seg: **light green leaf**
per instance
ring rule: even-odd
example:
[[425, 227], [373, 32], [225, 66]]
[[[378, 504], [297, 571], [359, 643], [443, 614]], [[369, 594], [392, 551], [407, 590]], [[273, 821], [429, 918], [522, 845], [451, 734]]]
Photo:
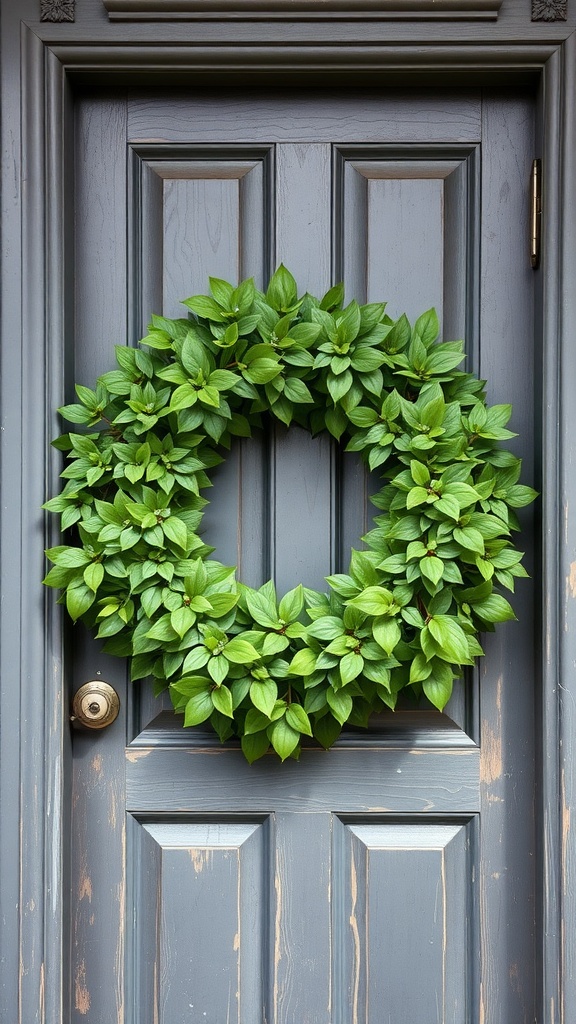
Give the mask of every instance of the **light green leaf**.
[[181, 639], [195, 623], [195, 615], [187, 606], [181, 606], [171, 613], [170, 620], [172, 627]]
[[360, 675], [364, 666], [364, 660], [361, 655], [352, 650], [351, 652], [342, 657], [339, 664], [340, 675], [344, 686]]
[[431, 617], [428, 623], [429, 632], [441, 649], [446, 658], [457, 664], [466, 664], [470, 660], [466, 635], [456, 619], [450, 616], [440, 614]]
[[453, 680], [452, 673], [449, 666], [435, 659], [434, 665], [434, 669], [430, 676], [422, 682], [423, 691], [430, 702], [441, 711], [445, 706], [451, 697], [453, 685]]
[[295, 751], [300, 741], [300, 733], [289, 725], [285, 718], [281, 718], [270, 726], [268, 731], [273, 748], [283, 761]]
[[229, 641], [224, 647], [222, 652], [227, 660], [235, 664], [247, 664], [260, 659], [260, 655], [250, 642], [237, 637]]
[[254, 681], [250, 686], [250, 698], [254, 706], [269, 718], [271, 717], [275, 703], [278, 697], [278, 689], [276, 683], [271, 679], [267, 679], [260, 681]]
[[304, 648], [296, 653], [289, 666], [288, 672], [293, 675], [299, 675], [305, 677], [310, 675], [314, 672], [316, 665], [316, 654], [308, 648]]
[[348, 719], [352, 710], [353, 704], [352, 697], [343, 690], [334, 691], [330, 687], [326, 692], [327, 703], [329, 704], [333, 715], [340, 725], [344, 725]]
[[517, 619], [516, 616], [509, 602], [503, 596], [496, 594], [492, 594], [484, 600], [480, 602], [476, 602], [472, 605], [474, 613], [476, 614], [487, 623], [494, 623]]
[[453, 534], [455, 541], [466, 549], [482, 555], [484, 554], [484, 540], [481, 533], [473, 527], [466, 527], [462, 528], [455, 528]]
[[229, 718], [233, 718], [233, 707], [232, 694], [226, 685], [221, 685], [213, 689], [211, 693], [212, 702], [215, 708], [222, 714]]
[[82, 581], [70, 584], [66, 592], [66, 606], [69, 614], [73, 621], [77, 621], [93, 604], [95, 597], [94, 591]]
[[184, 726], [189, 727], [198, 725], [207, 720], [212, 713], [214, 707], [210, 690], [208, 686], [205, 691], [200, 691], [190, 698], [185, 707], [184, 720]]
[[182, 549], [186, 550], [188, 545], [188, 535], [186, 525], [182, 520], [175, 516], [171, 516], [162, 522], [162, 528], [165, 535]]
[[441, 558], [434, 556], [426, 556], [420, 560], [419, 564], [421, 573], [436, 586], [442, 578], [444, 570], [444, 564]]
[[65, 546], [58, 546], [46, 550], [47, 557], [55, 564], [66, 568], [72, 568], [86, 566], [90, 560], [90, 556], [81, 548]]
[[286, 722], [294, 729], [305, 735], [312, 736], [312, 730], [310, 721], [307, 713], [301, 705], [294, 703], [288, 706], [286, 713]]
[[349, 604], [368, 614], [375, 615], [383, 615], [387, 613], [393, 601], [392, 593], [383, 587], [371, 586], [366, 588], [349, 602]]
[[375, 620], [373, 624], [373, 634], [374, 638], [381, 648], [390, 656], [401, 638], [401, 629], [396, 619], [389, 617], [382, 617]]
[[301, 584], [284, 595], [279, 604], [279, 615], [284, 623], [290, 623], [295, 621], [300, 614], [304, 606], [304, 592]]
[[104, 566], [100, 563], [90, 563], [84, 570], [83, 577], [86, 584], [94, 593], [97, 591], [104, 577]]

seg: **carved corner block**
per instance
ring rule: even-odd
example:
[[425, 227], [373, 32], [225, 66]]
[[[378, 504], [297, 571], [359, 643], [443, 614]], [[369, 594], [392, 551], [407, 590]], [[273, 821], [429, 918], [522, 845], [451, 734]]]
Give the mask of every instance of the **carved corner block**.
[[54, 22], [74, 22], [75, 18], [75, 4], [76, 0], [40, 0], [40, 20]]
[[542, 20], [547, 21], [559, 21], [567, 19], [567, 0], [532, 0], [532, 9], [531, 20], [534, 21]]

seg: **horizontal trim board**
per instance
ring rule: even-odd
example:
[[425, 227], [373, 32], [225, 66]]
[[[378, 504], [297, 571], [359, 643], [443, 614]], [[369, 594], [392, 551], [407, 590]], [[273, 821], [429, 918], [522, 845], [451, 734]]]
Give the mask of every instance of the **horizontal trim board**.
[[140, 22], [167, 20], [190, 20], [198, 18], [220, 18], [224, 13], [246, 18], [256, 18], [268, 21], [272, 18], [317, 19], [337, 17], [386, 19], [407, 18], [437, 19], [442, 18], [497, 18], [503, 0], [361, 0], [354, 9], [350, 0], [103, 0], [112, 22], [125, 22], [133, 20]]
[[[256, 766], [249, 766], [237, 751], [227, 749], [151, 748], [127, 748], [127, 810], [139, 816], [162, 808], [163, 813], [230, 813], [234, 808], [238, 791], [247, 794], [250, 814], [284, 810], [299, 810], [305, 801], [311, 811], [331, 810], [359, 816], [364, 813], [439, 814], [474, 814], [480, 810], [480, 751], [476, 748], [429, 749], [381, 748], [363, 749], [360, 769], [357, 750], [342, 748], [330, 751], [308, 749], [302, 752], [302, 760], [312, 772], [303, 778], [297, 762], [285, 762], [281, 776], [272, 757], [266, 757]], [[214, 787], [212, 793], [197, 785], [198, 772], [208, 771]], [[315, 779], [315, 791], [311, 792], [309, 778]]]
[[338, 18], [367, 18], [381, 20], [415, 18], [428, 20], [497, 19], [502, 0], [357, 0], [354, 8], [349, 0], [103, 0], [111, 21], [180, 21], [215, 18], [220, 19], [223, 15], [262, 20], [287, 18], [291, 20], [318, 20]]
[[[162, 73], [167, 79], [185, 74], [205, 76], [209, 72], [217, 73], [219, 84], [251, 71], [255, 76], [266, 75], [282, 81], [287, 73], [321, 75], [323, 84], [332, 79], [339, 82], [349, 76], [359, 81], [379, 73], [386, 77], [391, 74], [410, 75], [415, 72], [436, 78], [460, 72], [465, 74], [470, 85], [470, 73], [476, 72], [482, 82], [493, 69], [503, 72], [539, 72], [557, 49], [554, 43], [525, 43], [491, 46], [487, 44], [421, 45], [345, 42], [320, 44], [316, 41], [272, 44], [268, 41], [241, 41], [236, 46], [221, 36], [221, 41], [197, 42], [190, 44], [149, 42], [131, 45], [107, 45], [91, 40], [84, 43], [67, 44], [60, 41], [51, 42], [47, 32], [46, 42], [64, 70], [70, 73], [85, 71], [91, 79], [98, 74], [146, 72], [146, 76]], [[150, 78], [142, 79], [150, 86]]]

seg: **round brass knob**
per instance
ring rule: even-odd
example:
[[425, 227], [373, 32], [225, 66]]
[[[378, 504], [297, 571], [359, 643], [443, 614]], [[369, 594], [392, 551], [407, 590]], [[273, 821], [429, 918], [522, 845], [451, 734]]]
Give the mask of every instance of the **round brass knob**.
[[119, 713], [120, 703], [118, 695], [111, 685], [103, 681], [88, 681], [78, 689], [73, 698], [73, 710], [72, 721], [76, 721], [84, 727], [92, 729], [101, 729], [109, 725], [115, 720]]

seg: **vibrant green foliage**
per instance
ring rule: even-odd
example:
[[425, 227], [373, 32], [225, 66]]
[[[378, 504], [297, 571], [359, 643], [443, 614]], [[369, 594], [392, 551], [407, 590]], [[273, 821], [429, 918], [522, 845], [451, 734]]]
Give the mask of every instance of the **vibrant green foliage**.
[[[459, 368], [464, 361], [463, 342], [437, 343], [438, 323], [434, 309], [422, 314], [412, 329], [405, 316], [393, 322], [381, 303], [343, 305], [343, 286], [332, 288], [322, 300], [297, 294], [295, 278], [281, 265], [263, 295], [249, 279], [237, 286], [211, 278], [211, 296], [195, 296], [185, 301], [192, 318], [172, 320], [154, 316], [139, 349], [116, 347], [118, 369], [102, 375], [94, 390], [77, 385], [77, 403], [61, 408], [62, 417], [85, 428], [53, 442], [67, 454], [64, 489], [44, 507], [61, 514], [62, 532], [74, 528], [67, 543], [46, 552], [53, 565], [44, 582], [59, 589], [70, 616], [96, 630], [110, 653], [132, 658], [132, 679], [154, 676], [157, 690], [167, 687], [186, 727], [209, 721], [222, 741], [237, 735], [250, 763], [272, 747], [281, 759], [298, 755], [302, 735], [331, 747], [345, 722], [365, 727], [371, 713], [394, 707], [402, 689], [424, 695], [441, 710], [451, 695], [453, 680], [482, 653], [477, 634], [515, 616], [499, 589], [513, 590], [515, 578], [527, 575], [509, 537], [519, 527], [513, 509], [533, 502], [536, 492], [518, 483], [521, 461], [499, 445], [510, 437], [510, 405], [486, 406], [482, 381]], [[328, 595], [297, 587], [278, 601], [272, 581], [255, 590], [235, 581], [234, 569], [217, 562], [199, 535], [209, 474], [236, 436], [249, 437], [265, 414], [316, 433], [327, 430], [379, 472], [382, 486], [372, 500], [381, 513], [365, 539], [367, 550], [353, 551], [348, 573], [328, 577]]]

